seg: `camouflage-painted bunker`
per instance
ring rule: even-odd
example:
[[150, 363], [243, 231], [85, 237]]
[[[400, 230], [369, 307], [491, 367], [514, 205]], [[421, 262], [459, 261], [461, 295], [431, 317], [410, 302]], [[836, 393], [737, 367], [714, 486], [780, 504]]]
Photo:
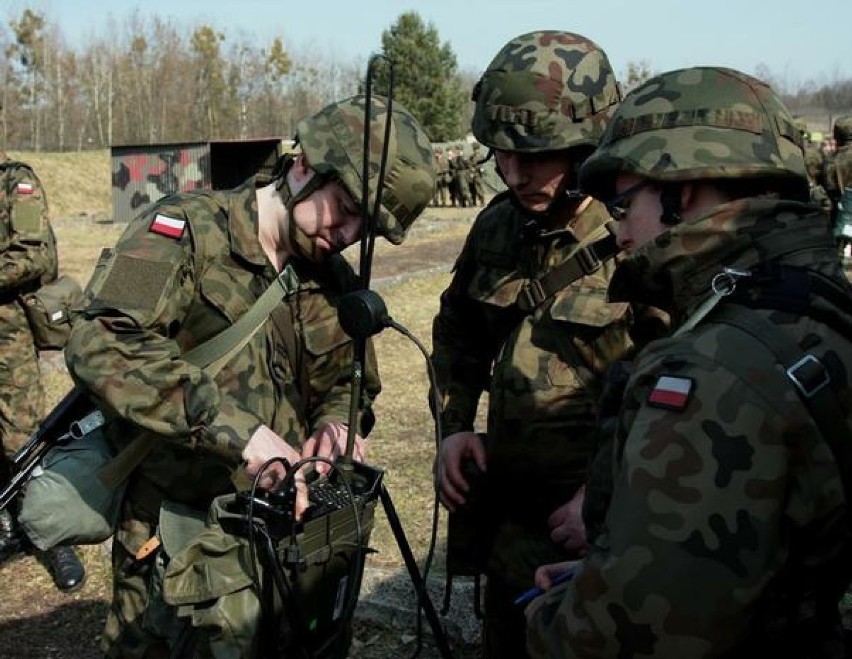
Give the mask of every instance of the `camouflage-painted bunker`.
[[227, 189], [234, 187], [250, 176], [259, 172], [269, 174], [282, 148], [282, 141], [276, 137], [266, 139], [113, 146], [111, 150], [111, 160], [113, 203], [113, 222], [125, 222], [131, 220], [147, 205], [168, 194], [200, 188]]

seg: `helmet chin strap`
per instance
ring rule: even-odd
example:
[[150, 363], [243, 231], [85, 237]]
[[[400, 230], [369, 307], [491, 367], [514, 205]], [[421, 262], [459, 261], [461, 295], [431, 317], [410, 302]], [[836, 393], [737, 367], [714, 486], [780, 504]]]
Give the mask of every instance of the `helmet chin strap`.
[[663, 185], [660, 194], [660, 201], [662, 209], [660, 220], [662, 224], [668, 227], [674, 226], [681, 222], [682, 218], [681, 213], [681, 185]]
[[315, 241], [312, 237], [308, 236], [295, 220], [295, 207], [324, 185], [325, 179], [315, 172], [314, 174], [296, 194], [291, 191], [288, 175], [294, 161], [292, 159], [284, 165], [282, 176], [276, 182], [276, 189], [280, 194], [287, 213], [287, 238], [290, 246], [298, 257], [314, 262], [321, 262], [326, 258], [326, 254], [317, 248]]

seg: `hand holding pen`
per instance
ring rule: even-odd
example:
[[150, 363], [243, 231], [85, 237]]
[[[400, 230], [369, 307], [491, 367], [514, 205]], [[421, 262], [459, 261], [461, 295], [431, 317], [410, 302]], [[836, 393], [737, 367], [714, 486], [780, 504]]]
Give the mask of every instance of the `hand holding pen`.
[[[576, 570], [576, 562], [569, 564], [569, 567], [550, 579], [550, 589], [573, 578]], [[514, 604], [519, 605], [525, 604], [547, 591], [543, 588], [535, 587], [528, 590], [514, 600]]]

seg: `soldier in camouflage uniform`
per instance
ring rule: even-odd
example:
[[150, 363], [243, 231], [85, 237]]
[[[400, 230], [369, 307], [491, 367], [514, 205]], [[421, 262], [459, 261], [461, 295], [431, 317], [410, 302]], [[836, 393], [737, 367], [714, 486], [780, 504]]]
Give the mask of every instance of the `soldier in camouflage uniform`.
[[826, 166], [825, 175], [825, 188], [831, 202], [834, 235], [837, 239], [839, 248], [842, 255], [848, 258], [852, 258], [852, 250], [849, 246], [852, 242], [852, 237], [844, 236], [839, 210], [844, 190], [847, 190], [848, 201], [844, 201], [844, 206], [852, 203], [852, 114], [836, 118], [833, 130], [834, 138], [837, 146], [833, 156]]
[[481, 162], [482, 158], [479, 142], [472, 145], [472, 152], [469, 160], [468, 175], [468, 188], [472, 206], [479, 206], [484, 205], [485, 201], [484, 197], [483, 174]]
[[[8, 160], [6, 154], [0, 151], [0, 179], [4, 184], [0, 190], [0, 483], [7, 479], [9, 470], [8, 458], [25, 443], [38, 427], [44, 413], [44, 392], [41, 382], [38, 354], [21, 297], [56, 279], [58, 272], [58, 258], [54, 233], [49, 221], [47, 203], [41, 185], [28, 165]], [[65, 591], [74, 591], [82, 586], [85, 574], [83, 567], [71, 547], [59, 547], [51, 550], [46, 558], [58, 587]], [[0, 561], [28, 546], [11, 510], [0, 511]]]
[[803, 117], [794, 117], [794, 124], [799, 131], [803, 139], [805, 163], [809, 181], [811, 202], [830, 212], [831, 203], [823, 185], [825, 164], [822, 154], [819, 149], [811, 140], [811, 135], [807, 123]]
[[456, 202], [459, 207], [469, 207], [471, 204], [470, 193], [467, 181], [467, 174], [469, 167], [468, 159], [464, 157], [463, 147], [459, 144], [452, 149], [453, 157], [450, 161], [450, 167], [452, 180], [451, 183], [452, 189], [455, 193], [455, 198]]
[[451, 175], [447, 158], [442, 148], [435, 148], [436, 192], [433, 202], [433, 206], [447, 207], [448, 195], [451, 199], [450, 190]]
[[[284, 457], [292, 463], [302, 457], [339, 455], [344, 449], [349, 412], [352, 345], [337, 323], [336, 302], [355, 276], [339, 251], [356, 241], [361, 232], [360, 205], [374, 200], [386, 120], [391, 120], [387, 175], [377, 231], [396, 245], [434, 195], [433, 152], [424, 131], [404, 108], [395, 103], [390, 118], [384, 100], [375, 98], [371, 109], [370, 200], [362, 200], [363, 96], [330, 105], [297, 126], [301, 155], [284, 156], [271, 182], [251, 179], [231, 191], [202, 191], [169, 195], [132, 220], [113, 251], [100, 262], [87, 288], [87, 305], [75, 326], [66, 353], [69, 370], [111, 419], [108, 434], [118, 450], [127, 443], [128, 427], [139, 428], [157, 444], [130, 476], [121, 522], [113, 543], [114, 596], [102, 644], [109, 657], [253, 657], [257, 653], [258, 605], [252, 588], [238, 609], [218, 611], [213, 601], [191, 612], [166, 604], [161, 593], [164, 566], [180, 547], [169, 548], [164, 534], [158, 551], [146, 557], [141, 547], [157, 534], [162, 505], [180, 504], [203, 515], [214, 497], [232, 491], [243, 469], [252, 477], [269, 458]], [[179, 355], [223, 331], [246, 312], [285, 266], [292, 266], [299, 278], [298, 290], [277, 307], [271, 318], [213, 379]], [[364, 379], [369, 401], [380, 391], [374, 357], [370, 356]], [[273, 488], [284, 475], [268, 469], [259, 485]], [[372, 424], [369, 409], [363, 411], [359, 434], [364, 436]], [[355, 458], [363, 458], [363, 439], [357, 437]]]
[[[631, 92], [618, 108], [598, 148], [580, 170], [581, 189], [605, 200], [617, 224], [618, 243], [630, 256], [619, 264], [610, 286], [610, 298], [650, 302], [671, 312], [676, 332], [640, 351], [624, 397], [617, 426], [605, 528], [575, 568], [573, 581], [553, 588], [529, 606], [529, 647], [534, 657], [690, 657], [843, 657], [837, 602], [850, 578], [849, 441], [852, 416], [852, 293], [839, 268], [824, 213], [810, 203], [800, 136], [778, 97], [762, 82], [730, 69], [700, 67], [661, 74]], [[537, 583], [544, 588], [564, 565], [538, 571]]]
[[[496, 165], [508, 188], [479, 214], [463, 248], [433, 326], [434, 361], [442, 404], [439, 412], [445, 435], [439, 460], [441, 500], [451, 510], [464, 504], [469, 484], [459, 469], [464, 461], [473, 460], [485, 474], [487, 514], [494, 518], [493, 535], [486, 550], [485, 639], [487, 657], [525, 657], [525, 624], [522, 611], [512, 600], [532, 585], [536, 562], [548, 557], [576, 557], [585, 544], [579, 512], [589, 459], [594, 446], [596, 380], [609, 362], [622, 356], [630, 348], [628, 305], [607, 303], [605, 293], [614, 265], [615, 242], [607, 228], [609, 216], [601, 203], [575, 192], [577, 166], [592, 151], [620, 94], [606, 54], [586, 37], [566, 32], [540, 31], [513, 38], [499, 51], [474, 89], [476, 105], [472, 128], [477, 140], [494, 151]], [[484, 440], [473, 431], [478, 402], [484, 391], [489, 395], [487, 431]], [[486, 545], [490, 541], [479, 536], [469, 541]]]

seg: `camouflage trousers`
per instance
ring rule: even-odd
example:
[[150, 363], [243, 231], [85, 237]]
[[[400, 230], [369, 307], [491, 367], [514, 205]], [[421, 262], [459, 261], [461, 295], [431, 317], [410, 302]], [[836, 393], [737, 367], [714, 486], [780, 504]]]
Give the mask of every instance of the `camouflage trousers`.
[[44, 411], [44, 393], [41, 386], [38, 356], [28, 324], [22, 308], [16, 301], [0, 305], [0, 443], [5, 454], [10, 455], [24, 444], [37, 427]]

